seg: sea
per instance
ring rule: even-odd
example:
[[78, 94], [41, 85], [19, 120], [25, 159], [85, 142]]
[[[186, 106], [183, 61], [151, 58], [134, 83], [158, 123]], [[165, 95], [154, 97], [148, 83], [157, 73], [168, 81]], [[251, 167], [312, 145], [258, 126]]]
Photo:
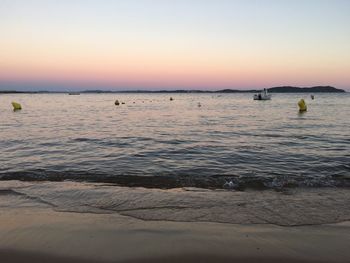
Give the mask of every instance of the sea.
[[[168, 189], [190, 187], [204, 189], [221, 189], [227, 191], [263, 190], [268, 189], [280, 190], [292, 188], [318, 188], [323, 187], [350, 188], [350, 93], [315, 93], [313, 101], [308, 93], [275, 93], [270, 101], [254, 101], [252, 93], [114, 93], [70, 95], [62, 93], [52, 94], [0, 94], [0, 180], [14, 180], [36, 182], [63, 182], [106, 183], [117, 186]], [[308, 108], [307, 112], [299, 113], [297, 102], [304, 98]], [[11, 101], [20, 103], [23, 110], [13, 111]], [[117, 99], [121, 104], [115, 105]]]
[[[111, 220], [118, 215], [134, 220], [225, 223], [232, 224], [273, 224], [281, 226], [298, 226], [337, 223], [350, 221], [350, 93], [316, 93], [313, 101], [309, 93], [273, 94], [271, 101], [254, 101], [252, 93], [119, 93], [70, 95], [61, 93], [47, 94], [0, 94], [0, 211], [27, 213], [46, 211], [77, 213], [104, 214]], [[303, 98], [307, 105], [307, 112], [299, 112], [297, 102]], [[22, 105], [22, 110], [12, 111], [12, 100]]]

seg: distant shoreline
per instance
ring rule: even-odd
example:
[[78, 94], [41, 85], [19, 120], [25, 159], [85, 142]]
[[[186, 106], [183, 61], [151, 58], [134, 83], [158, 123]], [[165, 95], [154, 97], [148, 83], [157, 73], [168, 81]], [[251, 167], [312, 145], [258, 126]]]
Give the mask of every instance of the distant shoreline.
[[[103, 90], [95, 90], [73, 91], [28, 91], [6, 90], [0, 91], [0, 94], [36, 94], [59, 93], [72, 93], [70, 92], [85, 94], [93, 94], [116, 93], [256, 93], [262, 90], [241, 90], [233, 89], [211, 90], [188, 90], [180, 89], [178, 90], [123, 90], [119, 91]], [[283, 86], [278, 87], [273, 87], [266, 89], [271, 93], [345, 93], [346, 91], [342, 89], [338, 89], [334, 87], [330, 86], [323, 86], [305, 87]]]

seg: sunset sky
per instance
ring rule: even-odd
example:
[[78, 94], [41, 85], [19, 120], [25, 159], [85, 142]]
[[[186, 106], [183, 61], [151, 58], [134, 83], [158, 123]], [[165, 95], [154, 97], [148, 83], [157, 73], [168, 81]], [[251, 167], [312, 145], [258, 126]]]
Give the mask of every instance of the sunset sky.
[[218, 89], [225, 88], [244, 89], [288, 85], [303, 86], [330, 85], [350, 91], [350, 1], [346, 0], [154, 0], [59, 0], [0, 0], [0, 90], [74, 90], [97, 89], [123, 90], [140, 89]]

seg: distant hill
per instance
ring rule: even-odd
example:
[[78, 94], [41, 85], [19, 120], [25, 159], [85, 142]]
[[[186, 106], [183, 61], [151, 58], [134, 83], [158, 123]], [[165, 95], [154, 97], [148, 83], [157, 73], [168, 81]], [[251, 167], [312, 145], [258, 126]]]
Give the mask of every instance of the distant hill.
[[213, 91], [216, 93], [246, 93], [259, 92], [259, 90], [242, 90], [226, 89], [222, 89], [224, 90]]
[[112, 91], [108, 90], [86, 90], [84, 91], [79, 92], [81, 93], [112, 93]]
[[[335, 88], [331, 86], [324, 86], [304, 87], [284, 86], [279, 86], [281, 87], [276, 87], [268, 88], [269, 93], [298, 93], [302, 92], [317, 93], [323, 92], [328, 93], [341, 93], [345, 92], [344, 90]], [[214, 91], [217, 93], [256, 93], [262, 91], [260, 90], [241, 90], [226, 89], [222, 90]]]
[[7, 90], [2, 90], [4, 91], [0, 91], [1, 94], [5, 94], [20, 93], [26, 93], [24, 92], [19, 91]]
[[280, 87], [273, 87], [268, 89], [269, 92], [274, 93], [294, 93], [305, 92], [316, 93], [321, 92], [336, 93], [340, 93], [345, 92], [344, 90], [335, 88], [331, 86], [324, 86], [304, 87], [300, 87], [286, 86], [282, 86]]
[[[88, 93], [86, 94], [93, 93], [93, 94], [100, 93], [256, 93], [262, 90], [246, 90], [226, 89], [221, 90], [214, 90], [216, 91], [210, 90], [159, 90], [155, 91], [147, 90], [125, 90], [121, 91], [101, 90], [88, 90], [82, 91], [79, 93]], [[298, 93], [302, 92], [317, 93], [323, 92], [334, 93], [341, 93], [345, 92], [344, 90], [335, 88], [331, 86], [324, 86], [304, 87], [282, 86], [280, 87], [276, 87], [268, 88], [268, 91], [272, 93]], [[0, 89], [0, 94], [13, 93], [28, 93], [33, 94], [42, 93], [69, 93], [66, 91], [23, 91], [7, 90], [1, 91]]]
[[57, 92], [43, 91], [24, 91], [8, 90], [0, 90], [0, 94], [40, 94], [51, 93], [55, 93]]

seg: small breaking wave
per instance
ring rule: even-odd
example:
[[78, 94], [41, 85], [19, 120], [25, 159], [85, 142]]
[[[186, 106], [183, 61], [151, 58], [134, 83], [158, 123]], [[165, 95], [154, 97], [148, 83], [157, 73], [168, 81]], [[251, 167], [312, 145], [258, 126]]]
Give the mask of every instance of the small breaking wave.
[[0, 173], [0, 180], [39, 181], [49, 181], [53, 182], [70, 181], [114, 184], [120, 186], [131, 187], [157, 188], [161, 189], [184, 188], [189, 187], [209, 189], [217, 189], [238, 190], [243, 191], [247, 189], [263, 190], [270, 189], [278, 190], [291, 188], [304, 187], [350, 187], [350, 176], [336, 174], [333, 176], [319, 176], [315, 177], [309, 176], [295, 175], [294, 177], [277, 175], [273, 176], [260, 176], [255, 174], [248, 176], [223, 175], [217, 174], [210, 176], [206, 176], [179, 174], [173, 174], [169, 175], [165, 174], [154, 175], [112, 174], [108, 174], [96, 172], [80, 171], [57, 171], [36, 170], [30, 171], [5, 172]]
[[246, 191], [242, 192], [238, 191], [209, 190], [194, 188], [172, 189], [172, 190], [120, 187], [108, 184], [69, 182], [36, 182], [2, 181], [0, 188], [0, 206], [4, 208], [8, 207], [12, 208], [21, 207], [50, 208], [57, 212], [104, 214], [118, 214], [141, 220], [156, 220], [190, 222], [208, 222], [242, 224], [274, 224], [282, 226], [296, 226], [334, 223], [348, 221], [350, 217], [350, 196], [347, 188], [296, 188], [286, 191]]

